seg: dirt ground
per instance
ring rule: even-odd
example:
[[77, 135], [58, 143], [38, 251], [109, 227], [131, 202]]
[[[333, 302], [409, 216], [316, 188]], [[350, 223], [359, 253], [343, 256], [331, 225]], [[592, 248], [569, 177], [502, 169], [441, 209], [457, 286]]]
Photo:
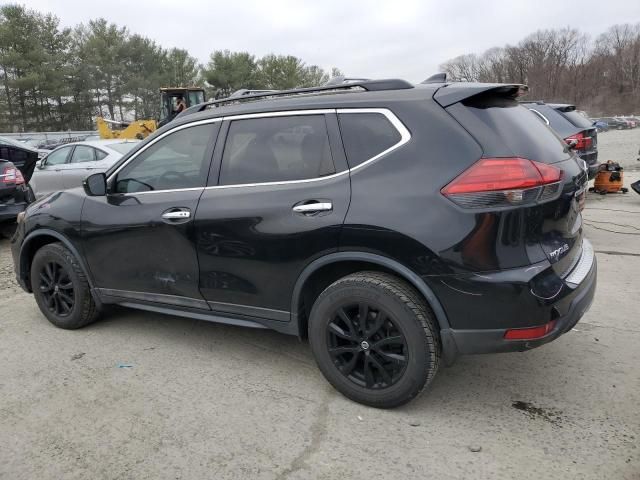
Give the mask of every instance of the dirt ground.
[[[597, 252], [599, 275], [595, 303], [575, 329], [549, 345], [524, 353], [463, 357], [452, 367], [440, 371], [429, 391], [405, 407], [389, 411], [371, 409], [344, 399], [327, 384], [314, 364], [308, 345], [274, 332], [233, 327], [117, 308], [95, 325], [73, 332], [56, 329], [43, 318], [32, 298], [14, 284], [8, 241], [0, 241], [0, 478], [5, 479], [298, 479], [388, 479], [594, 479], [640, 480], [640, 226], [640, 196], [632, 192], [626, 195], [589, 195], [585, 214], [585, 229]], [[640, 178], [637, 159], [640, 135], [640, 129], [600, 134], [600, 159], [617, 159], [627, 167], [626, 182]]]

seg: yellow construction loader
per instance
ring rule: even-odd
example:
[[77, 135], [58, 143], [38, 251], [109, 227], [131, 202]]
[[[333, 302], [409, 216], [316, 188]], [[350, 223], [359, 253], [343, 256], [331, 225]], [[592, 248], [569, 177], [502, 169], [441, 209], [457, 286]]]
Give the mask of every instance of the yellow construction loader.
[[197, 87], [173, 87], [171, 88], [160, 88], [160, 118], [157, 120], [153, 119], [139, 120], [128, 122], [120, 122], [106, 119], [102, 117], [98, 117], [96, 121], [99, 134], [101, 139], [137, 139], [142, 140], [159, 128], [173, 119], [177, 113], [179, 99], [183, 99], [187, 108], [206, 101], [204, 89]]

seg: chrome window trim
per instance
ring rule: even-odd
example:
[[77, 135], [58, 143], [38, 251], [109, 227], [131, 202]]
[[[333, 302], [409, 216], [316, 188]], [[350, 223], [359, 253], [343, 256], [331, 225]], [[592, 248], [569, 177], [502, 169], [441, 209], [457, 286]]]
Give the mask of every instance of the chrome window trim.
[[550, 124], [549, 120], [541, 113], [538, 110], [531, 108], [528, 109], [535, 114], [537, 114], [545, 123], [545, 124], [549, 126]]
[[288, 110], [284, 111], [255, 113], [233, 115], [203, 120], [181, 125], [170, 130], [159, 136], [139, 150], [108, 177], [107, 181], [111, 180], [121, 169], [152, 145], [163, 138], [182, 129], [210, 123], [247, 119], [276, 117], [335, 113], [340, 114], [353, 114], [376, 113], [384, 115], [401, 136], [400, 140], [395, 144], [358, 165], [354, 167], [326, 176], [307, 179], [227, 185], [221, 185], [165, 190], [156, 190], [144, 192], [130, 192], [125, 195], [133, 195], [163, 193], [196, 190], [208, 190], [252, 187], [263, 186], [275, 186], [327, 181], [359, 170], [409, 142], [411, 138], [411, 133], [395, 114], [386, 108], [342, 108], [336, 109]]

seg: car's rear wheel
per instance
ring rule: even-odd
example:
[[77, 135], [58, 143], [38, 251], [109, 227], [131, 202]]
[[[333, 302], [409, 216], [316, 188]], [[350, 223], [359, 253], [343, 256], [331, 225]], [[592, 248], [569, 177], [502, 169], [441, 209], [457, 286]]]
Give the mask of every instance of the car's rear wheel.
[[31, 284], [35, 299], [40, 309], [50, 322], [61, 328], [70, 329], [76, 329], [84, 326], [94, 321], [98, 315], [98, 309], [91, 295], [90, 288], [83, 271], [74, 255], [60, 243], [53, 243], [44, 246], [37, 251], [32, 262], [30, 274]]
[[314, 356], [320, 369], [329, 382], [339, 391], [352, 400], [377, 408], [392, 408], [408, 402], [420, 393], [433, 379], [438, 367], [441, 350], [439, 338], [431, 311], [420, 295], [410, 286], [401, 280], [389, 274], [377, 272], [361, 272], [339, 279], [322, 292], [314, 304], [310, 315], [309, 328], [309, 338]]

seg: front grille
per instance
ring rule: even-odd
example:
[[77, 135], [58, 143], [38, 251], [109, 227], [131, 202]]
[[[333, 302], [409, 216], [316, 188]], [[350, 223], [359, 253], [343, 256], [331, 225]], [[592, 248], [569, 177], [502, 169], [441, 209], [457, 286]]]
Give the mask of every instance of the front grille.
[[569, 287], [575, 288], [586, 278], [592, 267], [595, 255], [594, 250], [591, 244], [587, 239], [583, 239], [582, 248], [582, 253], [579, 260], [574, 268], [565, 279], [565, 280]]

